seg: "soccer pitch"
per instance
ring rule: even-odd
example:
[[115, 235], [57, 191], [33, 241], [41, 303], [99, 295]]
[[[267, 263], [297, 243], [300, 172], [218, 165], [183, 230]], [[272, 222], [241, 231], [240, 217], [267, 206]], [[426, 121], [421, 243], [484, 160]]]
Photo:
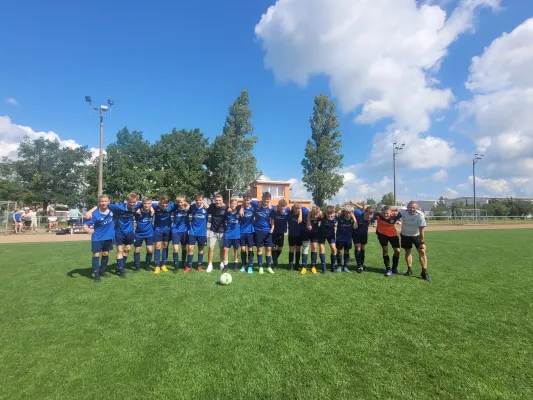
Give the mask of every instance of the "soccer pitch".
[[[114, 275], [96, 286], [89, 277], [91, 266], [89, 242], [78, 242], [0, 245], [0, 398], [63, 399], [173, 399], [180, 398], [219, 399], [524, 399], [533, 398], [532, 342], [533, 338], [531, 252], [532, 229], [514, 230], [426, 232], [431, 283], [419, 279], [420, 268], [415, 258], [413, 277], [395, 276], [385, 279], [381, 252], [374, 234], [370, 235], [366, 261], [370, 271], [362, 274], [332, 273], [314, 276], [278, 269], [275, 275], [233, 273], [233, 282], [229, 287], [215, 284], [221, 272], [162, 273], [157, 276], [143, 270], [123, 280]], [[402, 252], [400, 270], [406, 270]], [[113, 270], [115, 252], [109, 258]], [[286, 251], [280, 262], [287, 263]]]

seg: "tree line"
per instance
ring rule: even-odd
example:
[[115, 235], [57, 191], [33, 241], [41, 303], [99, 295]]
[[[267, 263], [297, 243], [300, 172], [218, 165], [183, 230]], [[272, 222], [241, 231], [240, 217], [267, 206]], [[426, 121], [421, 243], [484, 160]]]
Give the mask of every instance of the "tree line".
[[[487, 203], [477, 207], [478, 209], [485, 210], [488, 216], [528, 216], [533, 214], [533, 202], [521, 199], [514, 198], [499, 199], [489, 199]], [[466, 204], [461, 201], [455, 201], [448, 206], [445, 201], [445, 199], [441, 196], [436, 204], [432, 209], [434, 216], [456, 216], [459, 209], [474, 209], [474, 204]]]
[[[128, 193], [135, 192], [156, 198], [164, 194], [174, 195], [183, 193], [188, 199], [198, 192], [210, 196], [220, 192], [227, 202], [229, 193], [226, 189], [231, 189], [232, 195], [242, 196], [248, 189], [251, 182], [259, 178], [261, 174], [253, 150], [259, 138], [254, 133], [248, 90], [243, 90], [230, 106], [221, 134], [216, 136], [212, 142], [199, 128], [190, 130], [173, 128], [169, 133], [164, 133], [153, 144], [145, 139], [142, 131], [130, 130], [126, 127], [117, 132], [115, 141], [106, 147], [103, 162], [103, 191], [114, 201], [122, 201]], [[41, 138], [35, 139], [25, 136], [19, 145], [17, 159], [3, 158], [0, 162], [0, 200], [12, 200], [30, 204], [38, 204], [46, 210], [49, 204], [95, 204], [97, 197], [98, 157], [91, 160], [91, 153], [85, 145], [75, 148], [61, 147], [59, 142]], [[311, 137], [306, 143], [304, 157], [302, 161], [303, 173], [302, 181], [311, 194], [316, 205], [323, 206], [343, 187], [343, 175], [339, 173], [343, 166], [342, 144], [335, 104], [325, 95], [321, 94], [314, 99], [313, 113], [310, 119]]]

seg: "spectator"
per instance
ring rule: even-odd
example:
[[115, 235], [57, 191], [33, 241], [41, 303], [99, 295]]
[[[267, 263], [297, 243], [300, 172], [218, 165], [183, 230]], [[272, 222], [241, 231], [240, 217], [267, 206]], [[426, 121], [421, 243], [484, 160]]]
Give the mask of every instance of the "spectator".
[[19, 210], [14, 213], [12, 218], [13, 218], [14, 233], [17, 234], [22, 232], [22, 216], [24, 212], [21, 210]]
[[37, 232], [38, 230], [37, 216], [37, 212], [36, 207], [32, 207], [28, 213], [27, 212], [27, 216], [29, 216], [31, 221], [31, 225], [30, 226], [31, 230]]
[[58, 229], [58, 218], [59, 217], [55, 216], [55, 213], [53, 209], [50, 211], [49, 212], [48, 221], [48, 225], [47, 232], [51, 232], [53, 229], [56, 230]]

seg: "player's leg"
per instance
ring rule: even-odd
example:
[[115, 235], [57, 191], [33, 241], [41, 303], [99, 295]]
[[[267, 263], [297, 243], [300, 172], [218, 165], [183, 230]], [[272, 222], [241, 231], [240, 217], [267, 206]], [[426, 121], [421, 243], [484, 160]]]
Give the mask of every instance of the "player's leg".
[[318, 237], [314, 234], [309, 236], [310, 240], [311, 256], [311, 273], [316, 274], [317, 255], [318, 245]]
[[267, 257], [266, 255], [267, 266], [267, 270], [270, 274], [274, 274], [274, 270], [272, 268], [272, 249], [274, 244], [273, 242], [273, 238], [272, 233], [268, 232], [265, 242]]
[[415, 236], [417, 237], [413, 237], [414, 244], [417, 249], [419, 256], [419, 261], [422, 269], [421, 276], [424, 280], [429, 281], [430, 281], [430, 278], [428, 273], [427, 272], [427, 253], [425, 244], [421, 244], [420, 236]]
[[322, 273], [325, 274], [327, 266], [326, 265], [325, 246], [326, 240], [327, 240], [325, 236], [320, 235], [319, 239], [319, 253], [321, 265]]
[[248, 262], [247, 273], [251, 274], [252, 272], [253, 274], [254, 254], [253, 249], [255, 245], [255, 242], [254, 233], [250, 233], [246, 234], [246, 240], [247, 254]]
[[203, 269], [202, 265], [203, 261], [204, 253], [204, 249], [207, 244], [207, 236], [200, 236], [202, 237], [198, 237], [198, 246], [197, 267], [197, 271], [202, 273]]
[[[344, 250], [343, 255], [343, 271], [346, 272], [351, 272], [348, 266], [350, 258], [350, 252], [352, 245], [351, 241], [347, 241], [349, 242], [344, 243], [343, 250]], [[338, 254], [342, 253], [341, 252], [338, 248]]]
[[117, 245], [117, 253], [116, 257], [117, 261], [117, 267], [118, 273], [121, 273], [124, 269], [124, 262], [123, 257], [124, 245], [125, 235], [121, 234], [120, 232], [116, 232], [115, 237], [115, 242]]
[[207, 236], [209, 244], [208, 255], [208, 264], [206, 272], [210, 273], [213, 269], [214, 247], [215, 249], [216, 241], [216, 237], [215, 233], [209, 230]]
[[273, 268], [275, 271], [275, 267], [277, 267], [279, 261], [279, 257], [281, 256], [283, 250], [284, 242], [284, 236], [286, 236], [282, 233], [276, 233], [278, 234], [273, 234], [273, 239], [272, 237], [273, 244], [274, 246], [272, 251], [273, 263]]
[[241, 234], [241, 267], [240, 271], [243, 272], [245, 271], [245, 266], [247, 266], [247, 255], [246, 238], [246, 234]]
[[262, 267], [263, 255], [263, 248], [264, 232], [258, 232], [258, 231], [254, 233], [254, 240], [256, 248], [257, 254], [257, 263], [260, 270], [260, 273], [263, 273]]
[[93, 252], [92, 255], [92, 267], [94, 278], [94, 283], [98, 283], [101, 281], [100, 276], [100, 264], [99, 266], [100, 258], [100, 252]]
[[145, 265], [145, 270], [148, 271], [152, 271], [151, 265], [154, 251], [154, 246], [153, 237], [150, 237], [145, 239], [146, 246]]
[[[219, 248], [220, 262], [220, 268], [223, 269], [227, 268], [229, 262], [228, 258], [225, 258], [224, 257], [224, 233], [217, 233], [216, 236], [216, 240], [218, 244]], [[228, 256], [229, 258], [229, 249], [228, 251]]]
[[141, 252], [143, 241], [143, 239], [137, 238], [134, 242], [134, 258], [135, 272], [139, 272], [141, 268], [140, 264]]
[[238, 270], [238, 266], [239, 262], [238, 258], [240, 246], [240, 240], [238, 239], [233, 239], [233, 262], [234, 268], [233, 268], [235, 272]]
[[191, 271], [193, 266], [193, 258], [194, 250], [197, 240], [197, 236], [193, 235], [189, 235], [188, 238], [188, 248], [187, 261], [187, 265], [185, 269], [184, 270], [185, 274]]
[[398, 236], [394, 236], [391, 241], [391, 245], [393, 248], [394, 253], [393, 254], [392, 270], [393, 274], [399, 274], [398, 267], [400, 256], [400, 241]]
[[161, 259], [162, 257], [161, 266], [161, 271], [166, 272], [168, 272], [167, 264], [168, 254], [168, 249], [170, 237], [170, 231], [165, 231], [167, 232], [163, 232], [162, 238]]
[[335, 269], [335, 266], [337, 266], [337, 272], [342, 272], [341, 263], [337, 263], [337, 256], [336, 243], [335, 236], [333, 236], [327, 238], [330, 248], [330, 259], [331, 269], [332, 273]]
[[289, 252], [288, 259], [289, 263], [289, 267], [290, 271], [293, 271], [294, 269], [294, 262], [296, 246], [295, 243], [295, 237], [288, 236]]
[[174, 272], [178, 272], [179, 268], [179, 249], [181, 237], [181, 233], [179, 232], [172, 232], [172, 242], [173, 256]]
[[[109, 253], [113, 248], [113, 240], [104, 240], [106, 241], [102, 241], [102, 253], [100, 271], [100, 276], [107, 277], [111, 276], [107, 272], [107, 268], [109, 260]], [[125, 279], [125, 274], [121, 273], [121, 277]]]
[[301, 242], [302, 246], [301, 247], [302, 263], [302, 267], [300, 271], [300, 272], [305, 274], [307, 270], [308, 260], [308, 256], [309, 252], [310, 244], [309, 236], [306, 234], [302, 234], [301, 238]]

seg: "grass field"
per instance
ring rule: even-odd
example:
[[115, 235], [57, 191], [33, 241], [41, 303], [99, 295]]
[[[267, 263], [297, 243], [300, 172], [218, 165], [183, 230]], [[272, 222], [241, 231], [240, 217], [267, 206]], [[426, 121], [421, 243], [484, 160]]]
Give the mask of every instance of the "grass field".
[[532, 230], [484, 231], [428, 232], [426, 237], [432, 282], [419, 280], [419, 266], [415, 264], [415, 277], [383, 277], [381, 256], [373, 234], [367, 252], [368, 273], [329, 273], [325, 276], [304, 276], [279, 269], [275, 275], [233, 273], [234, 283], [226, 288], [215, 284], [219, 273], [163, 273], [157, 276], [144, 271], [122, 280], [114, 276], [95, 286], [90, 278], [90, 255], [88, 242], [0, 245], [0, 399], [174, 399], [178, 398], [227, 399], [533, 399], [532, 339], [533, 335], [531, 253]]

